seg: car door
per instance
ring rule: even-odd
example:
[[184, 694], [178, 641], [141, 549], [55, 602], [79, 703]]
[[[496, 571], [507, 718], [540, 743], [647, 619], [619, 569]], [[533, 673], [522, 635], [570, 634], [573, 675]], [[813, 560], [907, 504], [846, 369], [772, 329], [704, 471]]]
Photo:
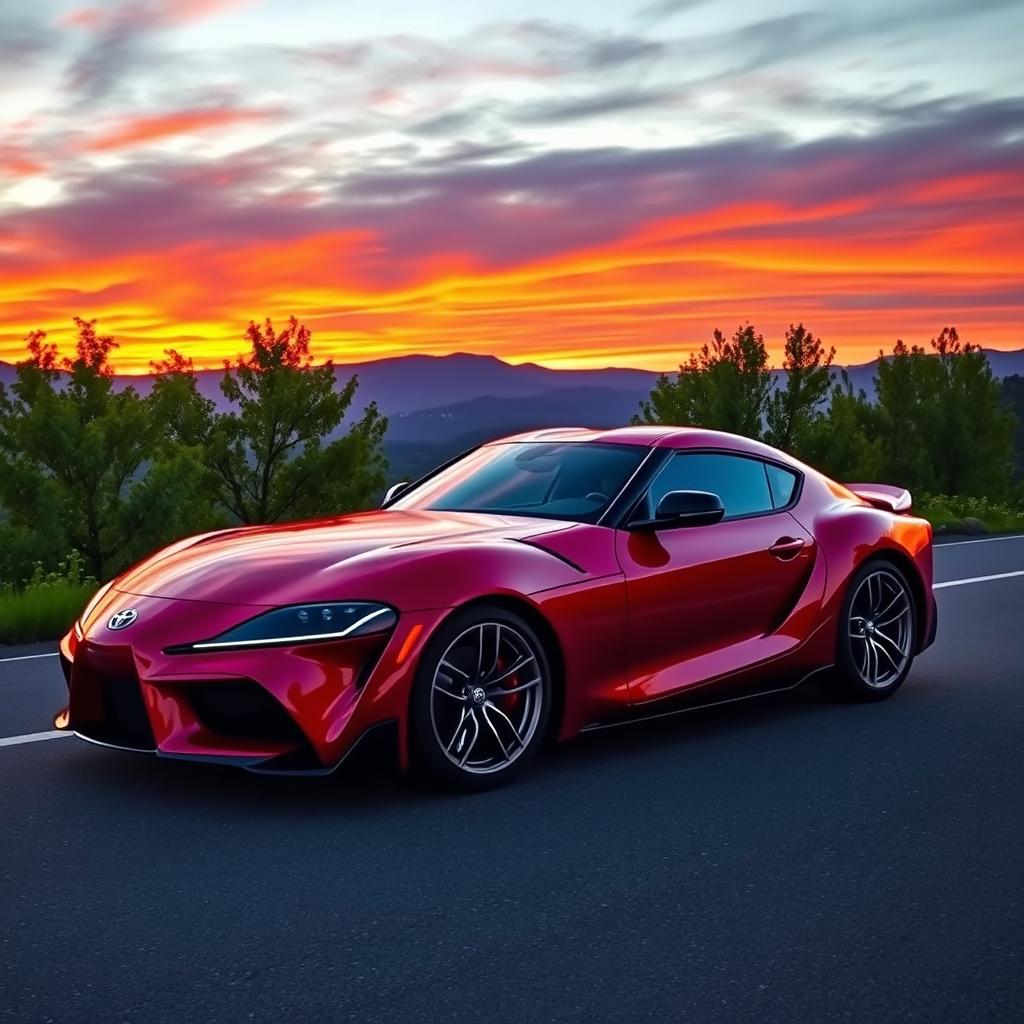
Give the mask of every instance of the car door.
[[790, 650], [796, 641], [775, 632], [807, 582], [814, 557], [814, 540], [787, 511], [797, 498], [801, 478], [794, 471], [756, 458], [721, 451], [675, 452], [652, 482], [633, 518], [652, 518], [660, 497], [672, 490], [704, 490], [720, 495], [726, 516], [716, 524], [641, 531], [618, 530], [616, 551], [626, 580], [629, 677], [632, 700], [641, 702], [669, 696], [722, 678]]

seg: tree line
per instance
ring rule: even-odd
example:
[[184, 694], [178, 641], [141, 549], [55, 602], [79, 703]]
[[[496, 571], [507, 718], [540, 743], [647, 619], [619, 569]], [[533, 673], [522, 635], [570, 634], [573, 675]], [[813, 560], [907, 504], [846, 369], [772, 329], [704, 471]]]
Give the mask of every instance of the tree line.
[[[156, 376], [147, 395], [130, 386], [115, 388], [110, 356], [118, 344], [91, 320], [77, 319], [75, 355], [63, 359], [41, 330], [32, 333], [10, 389], [0, 383], [0, 583], [18, 584], [56, 566], [72, 554], [96, 580], [109, 578], [142, 556], [177, 537], [236, 524], [268, 523], [359, 510], [376, 504], [388, 479], [383, 443], [388, 423], [372, 401], [356, 414], [357, 376], [339, 383], [332, 364], [312, 365], [309, 330], [293, 318], [279, 331], [269, 319], [247, 327], [248, 353], [226, 364], [220, 383], [222, 409], [201, 394], [192, 362], [172, 349], [152, 367]], [[831, 366], [836, 352], [800, 323], [786, 332], [782, 378], [773, 376], [763, 336], [747, 323], [728, 337], [719, 331], [673, 375], [661, 375], [634, 422], [702, 425], [763, 439], [842, 480], [890, 480], [927, 493], [1007, 499], [1012, 492], [1015, 420], [983, 353], [947, 327], [931, 344], [931, 352], [899, 342], [878, 364], [873, 401]], [[1024, 402], [1024, 387], [1008, 394]]]
[[719, 331], [672, 376], [662, 374], [634, 422], [697, 425], [752, 436], [789, 452], [838, 480], [894, 482], [930, 494], [1009, 499], [1013, 489], [1016, 418], [981, 348], [961, 341], [955, 328], [945, 327], [927, 349], [897, 341], [889, 355], [879, 352], [873, 402], [863, 390], [855, 390], [845, 370], [836, 373], [832, 367], [835, 353], [801, 323], [790, 327], [785, 336], [782, 380], [774, 381], [763, 336], [747, 323], [728, 338]]
[[371, 505], [385, 485], [387, 467], [382, 444], [388, 421], [371, 401], [357, 418], [347, 418], [359, 385], [355, 375], [339, 387], [331, 363], [312, 365], [309, 330], [294, 318], [277, 331], [270, 320], [248, 325], [249, 352], [226, 365], [219, 387], [227, 403], [224, 412], [200, 393], [192, 362], [171, 349], [153, 368], [157, 376], [147, 395], [130, 386], [115, 390], [110, 358], [117, 342], [98, 332], [96, 322], [75, 318], [78, 334], [74, 357], [62, 359], [41, 330], [27, 337], [28, 358], [18, 364], [16, 380], [8, 390], [0, 383], [0, 581], [21, 582], [40, 564], [50, 568], [71, 550], [80, 553], [87, 572], [99, 580], [109, 578], [145, 554], [179, 536], [236, 524], [264, 523], [357, 510]]

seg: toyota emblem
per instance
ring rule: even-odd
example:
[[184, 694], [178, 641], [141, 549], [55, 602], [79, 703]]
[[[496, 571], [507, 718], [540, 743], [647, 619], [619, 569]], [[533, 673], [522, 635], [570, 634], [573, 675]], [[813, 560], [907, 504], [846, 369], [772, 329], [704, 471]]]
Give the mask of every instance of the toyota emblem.
[[137, 609], [131, 608], [119, 610], [111, 616], [107, 623], [107, 628], [114, 631], [125, 629], [134, 623], [138, 617]]

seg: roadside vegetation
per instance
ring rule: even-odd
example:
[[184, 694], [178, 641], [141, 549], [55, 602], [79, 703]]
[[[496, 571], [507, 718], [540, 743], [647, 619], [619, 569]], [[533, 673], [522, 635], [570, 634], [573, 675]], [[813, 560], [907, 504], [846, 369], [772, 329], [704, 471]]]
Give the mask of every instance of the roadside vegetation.
[[20, 588], [10, 585], [0, 586], [0, 643], [21, 643], [58, 637], [68, 630], [98, 586], [96, 579], [84, 574], [81, 556], [74, 552], [59, 562], [56, 569], [48, 572], [38, 563], [30, 578]]
[[[97, 585], [176, 537], [237, 524], [277, 522], [372, 507], [388, 482], [383, 443], [388, 423], [372, 402], [356, 413], [357, 377], [338, 382], [332, 364], [312, 365], [309, 330], [293, 318], [279, 331], [269, 320], [247, 327], [247, 353], [224, 367], [221, 410], [200, 393], [191, 361], [170, 349], [153, 367], [156, 377], [149, 395], [115, 387], [109, 359], [116, 341], [98, 332], [96, 322], [76, 319], [78, 338], [74, 357], [62, 359], [41, 330], [26, 338], [28, 353], [10, 389], [0, 384], [0, 644], [54, 638], [67, 628]], [[836, 353], [800, 323], [786, 333], [781, 384], [772, 377], [764, 338], [747, 323], [727, 337], [720, 331], [675, 374], [662, 376], [634, 419], [639, 423], [696, 424], [764, 439], [843, 481], [896, 481], [914, 491], [917, 510], [946, 532], [1024, 530], [1024, 489], [1013, 481], [1024, 472], [1024, 380], [1010, 377], [1001, 388], [980, 349], [961, 342], [954, 328], [943, 329], [928, 351], [899, 342], [879, 362], [872, 399], [831, 366]]]
[[938, 535], [1024, 532], [1024, 501], [994, 502], [985, 498], [937, 496], [923, 494], [919, 500], [915, 496], [914, 512], [930, 521]]

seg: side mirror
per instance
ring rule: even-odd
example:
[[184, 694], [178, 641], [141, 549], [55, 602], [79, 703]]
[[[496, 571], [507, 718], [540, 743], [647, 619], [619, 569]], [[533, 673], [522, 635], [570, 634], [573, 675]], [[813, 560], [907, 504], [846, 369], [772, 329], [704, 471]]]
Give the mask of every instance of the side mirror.
[[400, 481], [388, 488], [382, 502], [381, 507], [385, 507], [393, 500], [410, 487], [409, 481]]
[[654, 518], [633, 524], [634, 529], [658, 530], [690, 526], [710, 525], [718, 522], [724, 517], [725, 511], [719, 495], [704, 491], [679, 490], [667, 492], [659, 501]]

